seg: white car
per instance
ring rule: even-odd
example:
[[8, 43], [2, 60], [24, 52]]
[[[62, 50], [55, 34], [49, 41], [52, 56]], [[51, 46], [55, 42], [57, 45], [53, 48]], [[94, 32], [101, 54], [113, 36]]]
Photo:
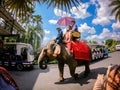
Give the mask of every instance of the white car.
[[119, 44], [115, 46], [116, 50], [120, 50], [120, 44]]

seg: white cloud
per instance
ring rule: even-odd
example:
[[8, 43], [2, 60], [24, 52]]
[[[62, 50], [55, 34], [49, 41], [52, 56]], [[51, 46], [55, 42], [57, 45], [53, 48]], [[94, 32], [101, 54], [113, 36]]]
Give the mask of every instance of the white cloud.
[[110, 32], [107, 28], [104, 28], [102, 33], [100, 34], [98, 38], [101, 40], [106, 39], [104, 38], [109, 38], [111, 33]]
[[45, 28], [44, 33], [45, 31], [45, 36], [44, 36], [42, 44], [45, 45], [50, 39], [49, 34], [51, 33], [50, 30], [46, 30]]
[[44, 30], [45, 34], [46, 36], [46, 34], [50, 34], [50, 31], [48, 30]]
[[61, 10], [57, 8], [54, 8], [54, 14], [57, 16], [63, 16], [61, 17], [66, 16], [70, 16], [70, 14], [65, 11]]
[[117, 32], [113, 32], [111, 35], [111, 38], [116, 40], [120, 40], [120, 32], [116, 33]]
[[95, 35], [89, 36], [85, 39], [90, 40], [100, 42], [105, 40], [109, 37], [107, 36], [110, 36], [110, 31], [108, 29], [104, 28], [102, 33], [98, 35]]
[[103, 25], [101, 26], [107, 25], [111, 22], [110, 21], [107, 17], [98, 17], [94, 19], [93, 19], [92, 23], [97, 25], [98, 24]]
[[50, 38], [48, 37], [44, 37], [43, 41], [46, 42], [50, 40]]
[[105, 26], [103, 25], [107, 25], [110, 24], [110, 20], [114, 18], [111, 16], [110, 17], [111, 9], [112, 7], [107, 6], [110, 4], [110, 0], [91, 0], [92, 3], [95, 4], [96, 8], [96, 13], [97, 15], [95, 19], [93, 19], [92, 23], [95, 24], [99, 24]]
[[[71, 16], [72, 13], [73, 16], [74, 16], [74, 18], [81, 18], [81, 19], [84, 19], [92, 15], [91, 14], [87, 12], [87, 10], [89, 6], [89, 4], [87, 3], [84, 4], [84, 3], [81, 4], [76, 8], [76, 7], [73, 7], [70, 9], [70, 13], [67, 13], [66, 11], [63, 11], [64, 10], [58, 9], [58, 8], [54, 8], [54, 13], [56, 16], [61, 16], [61, 17], [64, 17], [64, 16]], [[71, 13], [71, 14], [70, 13]]]
[[73, 14], [75, 18], [79, 18], [83, 19], [87, 17], [91, 16], [90, 13], [87, 12], [88, 6], [89, 6], [88, 3], [83, 4], [85, 3], [80, 4], [76, 9], [76, 7], [72, 7], [72, 9], [70, 10], [72, 14]]
[[86, 24], [88, 23], [83, 23], [85, 24], [80, 24], [80, 27], [79, 25], [78, 30], [83, 34], [81, 35], [91, 34], [95, 34], [96, 32], [94, 27], [91, 27]]
[[120, 30], [120, 22], [116, 22], [118, 23], [113, 23], [112, 26], [113, 30]]
[[85, 39], [90, 40], [91, 40], [99, 42], [107, 40], [107, 39], [111, 39], [120, 40], [119, 36], [120, 38], [120, 33], [112, 32], [114, 33], [110, 32], [111, 31], [106, 28], [104, 28], [102, 33], [98, 35], [95, 35], [89, 36]]
[[90, 2], [93, 2], [91, 3], [96, 5], [96, 0], [90, 0]]
[[57, 22], [57, 20], [49, 20], [48, 22], [52, 24], [56, 24]]

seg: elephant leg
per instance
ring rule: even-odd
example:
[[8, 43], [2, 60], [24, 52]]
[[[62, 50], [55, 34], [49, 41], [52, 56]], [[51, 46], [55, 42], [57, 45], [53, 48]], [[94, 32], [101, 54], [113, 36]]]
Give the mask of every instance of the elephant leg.
[[77, 61], [73, 60], [68, 64], [70, 70], [70, 74], [73, 78], [74, 76], [74, 79], [77, 79], [78, 78], [78, 74], [75, 74], [75, 70], [77, 66]]
[[88, 76], [89, 72], [90, 74], [90, 69], [89, 64], [90, 66], [90, 61], [84, 61], [85, 69], [84, 77], [85, 75], [85, 77]]
[[64, 76], [63, 78], [64, 70], [64, 63], [62, 63], [58, 62], [59, 75], [59, 80], [60, 82], [64, 81]]

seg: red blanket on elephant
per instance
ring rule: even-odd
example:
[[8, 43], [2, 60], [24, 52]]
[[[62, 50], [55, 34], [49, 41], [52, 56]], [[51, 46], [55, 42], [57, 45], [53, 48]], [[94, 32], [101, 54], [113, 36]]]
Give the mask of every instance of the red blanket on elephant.
[[68, 43], [65, 45], [69, 48], [67, 49], [71, 49], [70, 50], [73, 54], [75, 59], [80, 60], [90, 60], [90, 50], [87, 44], [81, 41], [72, 41]]

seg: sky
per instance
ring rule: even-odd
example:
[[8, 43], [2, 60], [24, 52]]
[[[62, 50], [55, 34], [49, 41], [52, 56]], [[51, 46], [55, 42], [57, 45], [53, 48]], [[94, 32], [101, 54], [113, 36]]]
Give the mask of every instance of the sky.
[[110, 0], [83, 0], [84, 2], [79, 5], [78, 4], [78, 9], [77, 9], [74, 7], [71, 8], [69, 13], [63, 10], [61, 10], [55, 7], [54, 9], [51, 5], [48, 9], [46, 4], [41, 4], [41, 5], [37, 3], [36, 6], [35, 10], [35, 14], [41, 15], [42, 16], [43, 26], [42, 24], [45, 34], [45, 38], [44, 36], [43, 44], [47, 43], [50, 40], [56, 37], [57, 35], [56, 27], [61, 27], [64, 33], [66, 27], [64, 26], [59, 26], [57, 23], [57, 22], [61, 17], [68, 16], [75, 18], [78, 29], [81, 33], [81, 39], [87, 40], [90, 41], [98, 41], [96, 42], [100, 43], [108, 39], [111, 39], [120, 40], [120, 23], [117, 21], [116, 21], [114, 17], [116, 15], [112, 15], [110, 14], [113, 7], [109, 7], [108, 5], [110, 4]]

